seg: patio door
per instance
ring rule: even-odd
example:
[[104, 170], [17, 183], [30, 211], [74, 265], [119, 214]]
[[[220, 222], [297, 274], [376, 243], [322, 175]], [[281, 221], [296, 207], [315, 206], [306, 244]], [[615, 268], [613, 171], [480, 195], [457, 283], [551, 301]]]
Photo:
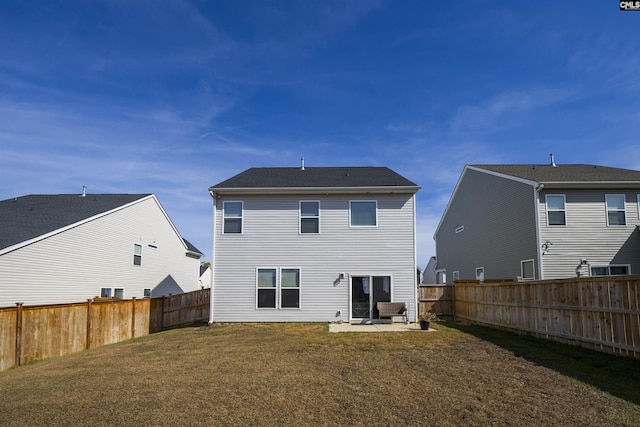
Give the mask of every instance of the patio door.
[[367, 320], [378, 319], [378, 311], [376, 307], [377, 302], [391, 302], [391, 276], [351, 276], [351, 319], [362, 320]]

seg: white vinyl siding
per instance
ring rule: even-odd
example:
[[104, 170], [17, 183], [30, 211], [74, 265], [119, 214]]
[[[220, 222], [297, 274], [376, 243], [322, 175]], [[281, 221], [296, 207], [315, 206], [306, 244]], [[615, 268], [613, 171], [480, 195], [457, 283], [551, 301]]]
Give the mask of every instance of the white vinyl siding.
[[[378, 227], [350, 227], [350, 201], [372, 201], [371, 195], [360, 198], [353, 195], [330, 195], [316, 196], [321, 208], [321, 233], [312, 237], [299, 233], [300, 202], [310, 198], [293, 195], [243, 195], [244, 207], [244, 227], [242, 240], [232, 235], [221, 234], [223, 197], [217, 199], [215, 258], [212, 263], [215, 267], [213, 321], [347, 321], [349, 314], [349, 277], [355, 274], [375, 276], [392, 274], [394, 282], [392, 300], [406, 302], [410, 309], [410, 317], [415, 311], [415, 256], [414, 197], [410, 194], [376, 195]], [[256, 268], [300, 269], [299, 309], [256, 309]], [[226, 202], [233, 201], [233, 197], [227, 196]]]
[[[606, 195], [615, 192], [604, 190], [589, 190], [574, 189], [565, 191], [566, 199], [566, 208], [571, 218], [566, 227], [546, 227], [544, 198], [541, 196], [540, 240], [541, 244], [548, 241], [547, 250], [543, 256], [543, 279], [550, 279], [574, 277], [582, 259], [587, 260], [590, 266], [631, 265], [631, 271], [640, 271], [640, 259], [637, 254], [640, 253], [640, 235], [635, 231], [640, 222], [637, 203], [630, 203], [625, 206], [626, 225], [609, 226], [606, 208]], [[619, 190], [614, 193], [635, 201], [637, 197], [637, 190], [625, 193]]]
[[[198, 290], [199, 260], [185, 256], [186, 248], [155, 198], [149, 197], [129, 206], [0, 256], [0, 306], [15, 306], [15, 302], [22, 302], [27, 305], [82, 302], [100, 295], [100, 288], [126, 288], [126, 298], [144, 298], [144, 289], [151, 289], [152, 297]], [[154, 244], [157, 249], [145, 251], [143, 265], [135, 266], [132, 261], [132, 243], [137, 241], [143, 245]], [[38, 263], [38, 269], [31, 268]], [[48, 260], [44, 264], [38, 260]]]

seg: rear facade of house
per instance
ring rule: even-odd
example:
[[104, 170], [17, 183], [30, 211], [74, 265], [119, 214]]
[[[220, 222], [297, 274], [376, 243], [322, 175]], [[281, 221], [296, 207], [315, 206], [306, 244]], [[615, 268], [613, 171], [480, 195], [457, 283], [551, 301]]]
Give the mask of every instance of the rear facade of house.
[[4, 228], [0, 238], [0, 306], [13, 306], [18, 302], [28, 305], [82, 302], [95, 297], [130, 299], [177, 294], [198, 289], [200, 252], [180, 236], [154, 194], [64, 194], [60, 195], [28, 195], [0, 202], [0, 217]]
[[420, 189], [417, 185], [387, 168], [379, 167], [337, 167], [333, 168], [252, 168], [210, 188], [214, 203], [212, 295], [211, 322], [248, 321], [252, 322], [335, 321], [375, 321], [378, 317], [376, 301], [406, 302], [410, 319], [416, 315], [415, 212], [415, 193]]
[[517, 279], [522, 280], [566, 278], [580, 276], [626, 274], [640, 274], [640, 236], [638, 229], [640, 222], [640, 172], [631, 170], [591, 165], [553, 165], [468, 165], [464, 170], [434, 236], [436, 243], [438, 276], [446, 283], [467, 279]]

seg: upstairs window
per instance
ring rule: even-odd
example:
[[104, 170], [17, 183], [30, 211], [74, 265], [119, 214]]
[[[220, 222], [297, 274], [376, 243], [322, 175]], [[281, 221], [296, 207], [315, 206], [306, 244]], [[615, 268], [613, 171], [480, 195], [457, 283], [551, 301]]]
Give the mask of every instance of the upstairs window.
[[223, 232], [225, 234], [242, 233], [243, 206], [243, 202], [223, 202], [224, 219]]
[[300, 201], [300, 233], [305, 234], [309, 233], [314, 234], [319, 233], [320, 217], [320, 202], [316, 201]]
[[562, 226], [566, 225], [565, 195], [546, 195], [547, 213], [548, 226]]
[[477, 268], [476, 269], [476, 280], [483, 281], [485, 272], [484, 271], [484, 267], [479, 267]]
[[375, 227], [377, 224], [377, 201], [350, 201], [350, 225], [353, 227]]
[[134, 265], [139, 266], [141, 265], [142, 253], [142, 245], [140, 244], [134, 244], [134, 248], [133, 263]]
[[607, 225], [626, 225], [625, 199], [625, 195], [605, 195], [606, 202], [607, 220]]

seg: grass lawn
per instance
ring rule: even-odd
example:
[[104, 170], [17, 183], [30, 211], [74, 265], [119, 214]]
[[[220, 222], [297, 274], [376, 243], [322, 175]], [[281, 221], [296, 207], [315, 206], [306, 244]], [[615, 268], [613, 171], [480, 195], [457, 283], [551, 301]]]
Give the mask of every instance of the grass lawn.
[[414, 425], [418, 426], [501, 425], [640, 425], [640, 362], [480, 327], [444, 322], [432, 324], [436, 332], [368, 333], [329, 333], [326, 324], [225, 324], [169, 331], [60, 358], [0, 372], [0, 425], [10, 425], [342, 425]]

